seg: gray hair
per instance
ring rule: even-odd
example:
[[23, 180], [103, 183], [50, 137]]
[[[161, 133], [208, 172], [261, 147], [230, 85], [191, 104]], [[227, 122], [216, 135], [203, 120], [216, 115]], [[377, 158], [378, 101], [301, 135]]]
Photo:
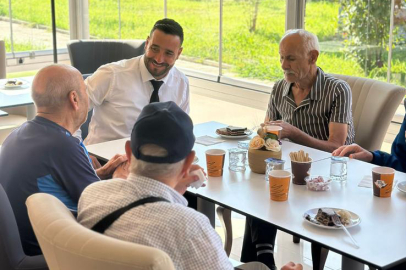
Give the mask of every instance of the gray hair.
[[320, 52], [319, 46], [319, 42], [317, 36], [310, 32], [303, 29], [291, 29], [286, 32], [281, 39], [280, 42], [282, 42], [284, 38], [293, 34], [297, 34], [302, 38], [303, 42], [303, 46], [306, 53], [307, 53], [313, 50]]
[[[139, 175], [147, 177], [154, 179], [162, 177], [172, 177], [180, 173], [181, 170], [184, 163], [184, 159], [178, 162], [172, 164], [166, 163], [160, 164], [156, 163], [152, 163], [136, 159], [132, 154], [130, 168], [130, 172]], [[165, 157], [168, 155], [167, 151], [163, 148], [157, 145], [153, 144], [147, 144], [140, 147], [140, 152], [144, 155], [159, 157]]]
[[53, 109], [60, 109], [67, 101], [67, 97], [70, 91], [76, 90], [80, 99], [82, 96], [79, 90], [81, 86], [78, 76], [79, 73], [72, 67], [65, 65], [55, 65], [55, 64], [46, 67], [39, 71], [34, 79], [39, 81], [38, 83], [34, 83], [32, 87], [32, 98], [37, 107], [45, 107]]

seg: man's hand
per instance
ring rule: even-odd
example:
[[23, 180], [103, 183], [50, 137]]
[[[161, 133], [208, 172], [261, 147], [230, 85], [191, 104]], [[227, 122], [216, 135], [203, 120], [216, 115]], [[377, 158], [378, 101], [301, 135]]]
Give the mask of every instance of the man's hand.
[[296, 264], [292, 262], [290, 262], [288, 263], [281, 268], [281, 270], [302, 270], [303, 268], [304, 267], [300, 264]]
[[373, 158], [373, 154], [367, 150], [363, 149], [363, 148], [356, 144], [351, 144], [353, 145], [343, 146], [340, 147], [331, 153], [334, 156], [348, 156], [351, 158], [360, 160], [368, 162], [372, 162]]
[[281, 132], [281, 137], [280, 139], [286, 138], [290, 140], [292, 140], [299, 130], [297, 128], [290, 124], [281, 120], [276, 120], [278, 121], [271, 121], [263, 123], [266, 125], [271, 125], [278, 126], [282, 127], [283, 130]]
[[116, 154], [115, 156], [108, 161], [105, 165], [100, 168], [96, 170], [96, 174], [98, 175], [100, 179], [107, 179], [112, 176], [113, 173], [120, 164], [126, 161], [127, 161], [127, 159], [126, 155], [124, 155]]
[[129, 170], [130, 164], [128, 160], [119, 165], [116, 169], [113, 174], [113, 178], [118, 178], [127, 179], [127, 178], [129, 174]]
[[178, 183], [175, 187], [174, 189], [183, 195], [186, 191], [186, 190], [190, 185], [190, 184], [199, 180], [198, 176], [196, 175], [190, 175], [191, 172], [198, 169], [203, 170], [203, 172], [206, 176], [206, 174], [203, 169], [198, 165], [191, 165], [191, 166], [188, 173], [186, 173], [183, 177]]
[[94, 170], [96, 170], [102, 167], [98, 160], [95, 156], [91, 155], [89, 155], [90, 158], [92, 162], [92, 167], [93, 165]]

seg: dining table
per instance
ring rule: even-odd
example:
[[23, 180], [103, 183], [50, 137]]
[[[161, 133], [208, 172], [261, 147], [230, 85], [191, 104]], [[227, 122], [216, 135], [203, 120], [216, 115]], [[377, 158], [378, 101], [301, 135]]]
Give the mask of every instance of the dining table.
[[6, 108], [19, 107], [24, 106], [27, 110], [27, 120], [31, 120], [35, 117], [36, 113], [36, 109], [33, 101], [31, 95], [31, 87], [32, 81], [34, 77], [30, 76], [31, 77], [25, 77], [17, 78], [15, 79], [23, 84], [15, 86], [8, 87], [6, 84], [10, 79], [0, 79], [0, 110]]
[[[347, 180], [342, 182], [333, 181], [329, 191], [311, 191], [304, 185], [290, 184], [288, 200], [282, 202], [270, 200], [269, 183], [265, 179], [264, 175], [252, 172], [248, 165], [245, 171], [235, 172], [228, 169], [228, 155], [226, 155], [223, 175], [219, 177], [208, 177], [205, 187], [197, 189], [188, 188], [188, 192], [195, 194], [206, 206], [203, 212], [210, 218], [214, 217], [214, 204], [220, 205], [243, 215], [257, 218], [267, 222], [288, 233], [343, 255], [352, 267], [347, 269], [361, 269], [364, 263], [374, 269], [388, 269], [402, 263], [406, 262], [406, 191], [394, 187], [391, 198], [382, 198], [374, 196], [372, 186], [365, 185], [365, 179], [371, 178], [372, 170], [375, 165], [350, 158], [347, 163]], [[321, 208], [343, 209], [355, 214], [358, 218], [356, 224], [348, 230], [360, 246], [356, 247], [342, 229], [333, 227], [319, 226], [305, 219], [305, 212], [316, 211]], [[194, 132], [196, 137], [209, 136], [223, 141], [209, 146], [195, 143], [193, 150], [196, 152], [197, 162], [201, 167], [206, 168], [205, 151], [209, 149], [220, 149], [227, 150], [238, 147], [238, 142], [243, 140], [247, 143], [250, 137], [237, 139], [222, 138], [214, 131], [227, 125], [215, 121], [195, 125]], [[310, 174], [318, 176], [329, 176], [330, 172], [331, 154], [329, 153], [287, 141], [282, 141], [282, 159], [286, 161], [284, 170], [290, 171], [290, 152], [302, 150], [307, 153], [312, 159]], [[124, 143], [129, 139], [121, 139], [87, 146], [89, 153], [107, 161], [117, 153], [124, 153]], [[395, 171], [395, 183], [401, 183], [406, 181], [406, 173]]]

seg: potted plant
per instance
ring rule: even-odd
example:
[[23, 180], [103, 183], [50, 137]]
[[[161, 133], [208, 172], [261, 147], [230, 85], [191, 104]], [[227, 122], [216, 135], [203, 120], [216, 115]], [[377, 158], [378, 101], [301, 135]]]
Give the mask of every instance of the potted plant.
[[249, 164], [251, 171], [261, 174], [265, 174], [266, 166], [265, 159], [270, 158], [281, 159], [282, 153], [281, 147], [281, 143], [279, 139], [279, 132], [275, 132], [274, 129], [270, 129], [266, 126], [262, 127], [257, 130], [258, 135], [252, 138], [249, 144], [248, 154], [248, 158]]

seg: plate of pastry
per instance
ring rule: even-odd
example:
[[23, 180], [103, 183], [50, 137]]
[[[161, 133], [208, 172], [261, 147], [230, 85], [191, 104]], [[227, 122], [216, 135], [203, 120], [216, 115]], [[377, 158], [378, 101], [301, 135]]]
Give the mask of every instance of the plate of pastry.
[[339, 216], [341, 222], [346, 228], [350, 228], [358, 225], [361, 221], [360, 217], [356, 214], [350, 211], [338, 208], [330, 208], [324, 207], [322, 208], [316, 208], [306, 211], [303, 215], [305, 222], [312, 224], [312, 225], [326, 229], [341, 229], [341, 226], [336, 226], [332, 220], [332, 216], [336, 214]]
[[227, 127], [217, 129], [215, 133], [223, 138], [230, 139], [239, 139], [247, 137], [251, 135], [252, 133], [252, 131], [246, 128], [242, 127], [231, 126], [227, 126]]
[[16, 79], [9, 79], [11, 80], [7, 80], [5, 84], [4, 83], [3, 88], [8, 90], [17, 89], [22, 89], [28, 87], [28, 82], [24, 80]]

